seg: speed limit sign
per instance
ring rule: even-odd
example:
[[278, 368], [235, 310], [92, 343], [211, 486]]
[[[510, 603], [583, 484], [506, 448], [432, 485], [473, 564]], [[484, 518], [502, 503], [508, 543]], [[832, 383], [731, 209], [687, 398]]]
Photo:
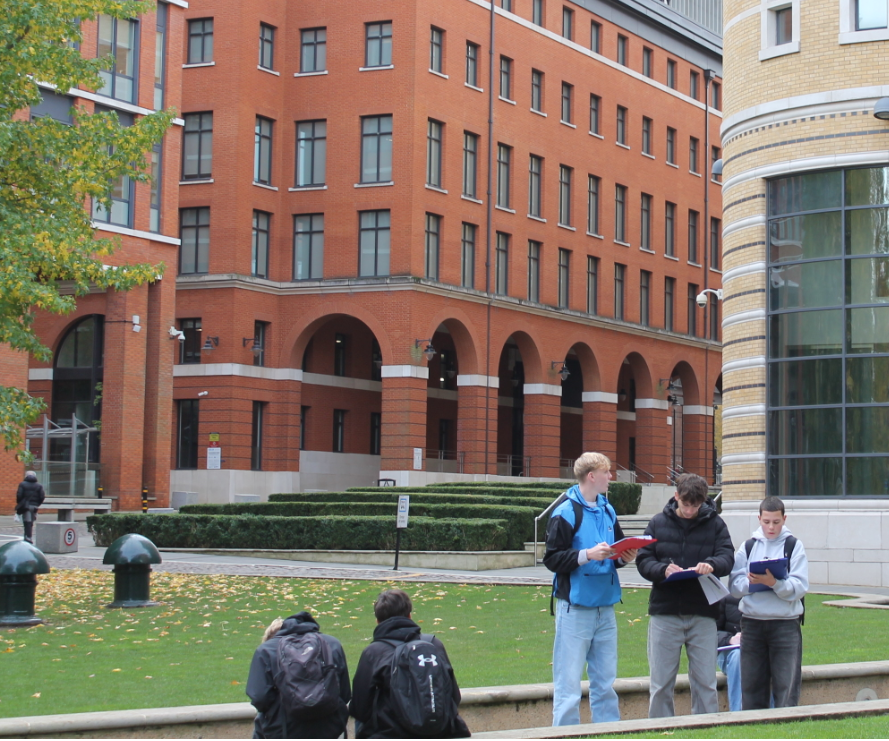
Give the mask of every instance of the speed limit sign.
[[76, 543], [76, 532], [74, 528], [70, 527], [65, 530], [64, 535], [64, 541], [65, 545], [71, 547]]

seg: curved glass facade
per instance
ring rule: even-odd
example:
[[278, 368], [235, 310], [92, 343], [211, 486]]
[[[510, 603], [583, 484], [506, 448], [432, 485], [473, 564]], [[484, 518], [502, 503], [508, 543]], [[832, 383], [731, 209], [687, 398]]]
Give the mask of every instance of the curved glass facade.
[[889, 167], [829, 171], [789, 176], [769, 182], [767, 446], [769, 494], [779, 496], [889, 496]]

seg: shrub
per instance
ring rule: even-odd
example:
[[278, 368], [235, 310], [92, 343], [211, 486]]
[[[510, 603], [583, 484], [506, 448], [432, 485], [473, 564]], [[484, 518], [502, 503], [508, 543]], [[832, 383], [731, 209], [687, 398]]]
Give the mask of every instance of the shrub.
[[[430, 492], [425, 488], [401, 489], [400, 494], [408, 494], [411, 498], [411, 507], [416, 503], [441, 504], [487, 504], [509, 506], [526, 506], [534, 508], [539, 512], [544, 510], [553, 500], [549, 495], [544, 499], [530, 495], [518, 497], [510, 493], [493, 495], [484, 493], [474, 494], [455, 494], [440, 492]], [[391, 488], [374, 489], [364, 491], [273, 494], [269, 497], [269, 502], [319, 502], [354, 502], [358, 501], [397, 502], [399, 494], [393, 494]]]
[[641, 500], [642, 484], [625, 482], [610, 482], [608, 492], [608, 498], [618, 516], [625, 515], [635, 515], [638, 511]]
[[[140, 533], [160, 548], [301, 549], [342, 550], [390, 550], [395, 548], [396, 532], [392, 517], [294, 517], [242, 515], [184, 515], [103, 514], [88, 516], [87, 525], [97, 545], [106, 547], [123, 534]], [[506, 523], [503, 519], [437, 519], [418, 517], [410, 519], [409, 527], [402, 531], [401, 546], [402, 550], [461, 551], [486, 551], [505, 550], [508, 535]]]

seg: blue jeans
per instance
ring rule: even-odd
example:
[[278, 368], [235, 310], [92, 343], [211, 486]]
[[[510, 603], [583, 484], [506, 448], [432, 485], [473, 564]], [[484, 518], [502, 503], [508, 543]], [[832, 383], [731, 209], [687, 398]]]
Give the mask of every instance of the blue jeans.
[[717, 664], [722, 672], [727, 676], [727, 692], [729, 703], [729, 707], [731, 711], [738, 711], [742, 710], [742, 698], [740, 649], [735, 649], [718, 653], [717, 658]]
[[566, 600], [556, 600], [556, 629], [553, 653], [553, 677], [554, 687], [553, 710], [553, 726], [580, 724], [581, 679], [585, 663], [589, 680], [589, 694], [592, 722], [608, 722], [620, 720], [618, 697], [613, 687], [617, 671], [617, 629], [613, 606], [587, 608], [571, 605]]

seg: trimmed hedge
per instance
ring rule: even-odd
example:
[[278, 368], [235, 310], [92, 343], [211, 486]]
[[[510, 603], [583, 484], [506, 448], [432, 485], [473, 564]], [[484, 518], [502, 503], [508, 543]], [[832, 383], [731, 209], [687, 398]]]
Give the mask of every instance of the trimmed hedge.
[[610, 482], [608, 490], [608, 498], [618, 516], [625, 515], [634, 515], [638, 512], [641, 500], [642, 489], [642, 485], [637, 483], [621, 482]]
[[[236, 515], [184, 515], [103, 514], [88, 516], [87, 525], [98, 546], [107, 547], [120, 536], [130, 533], [139, 533], [161, 548], [232, 548], [255, 549], [390, 550], [395, 548], [396, 531], [392, 517], [295, 517]], [[489, 551], [506, 550], [507, 526], [503, 519], [438, 519], [415, 517], [402, 532], [400, 547], [405, 550], [456, 551]]]
[[[283, 502], [185, 505], [179, 510], [182, 515], [246, 515], [300, 517], [325, 517], [334, 515], [395, 517], [398, 503], [394, 502]], [[430, 517], [434, 519], [503, 519], [507, 525], [507, 550], [521, 550], [525, 542], [533, 539], [534, 518], [538, 511], [529, 507], [476, 504], [429, 504], [412, 502], [410, 508], [411, 520], [415, 517]]]
[[455, 487], [468, 487], [515, 488], [519, 489], [534, 488], [565, 491], [577, 482], [573, 480], [566, 480], [564, 481], [536, 481], [508, 482], [504, 481], [468, 482], [443, 482], [431, 486], [450, 488]]
[[[438, 504], [484, 504], [508, 506], [525, 506], [535, 508], [538, 512], [542, 511], [552, 502], [552, 498], [520, 497], [505, 495], [430, 493], [424, 488], [400, 490], [402, 494], [410, 494], [412, 507], [415, 503]], [[375, 488], [367, 491], [349, 492], [313, 492], [307, 493], [273, 494], [269, 496], [269, 502], [306, 502], [310, 501], [345, 502], [367, 501], [372, 502], [397, 502], [398, 494], [392, 494], [390, 488]]]

